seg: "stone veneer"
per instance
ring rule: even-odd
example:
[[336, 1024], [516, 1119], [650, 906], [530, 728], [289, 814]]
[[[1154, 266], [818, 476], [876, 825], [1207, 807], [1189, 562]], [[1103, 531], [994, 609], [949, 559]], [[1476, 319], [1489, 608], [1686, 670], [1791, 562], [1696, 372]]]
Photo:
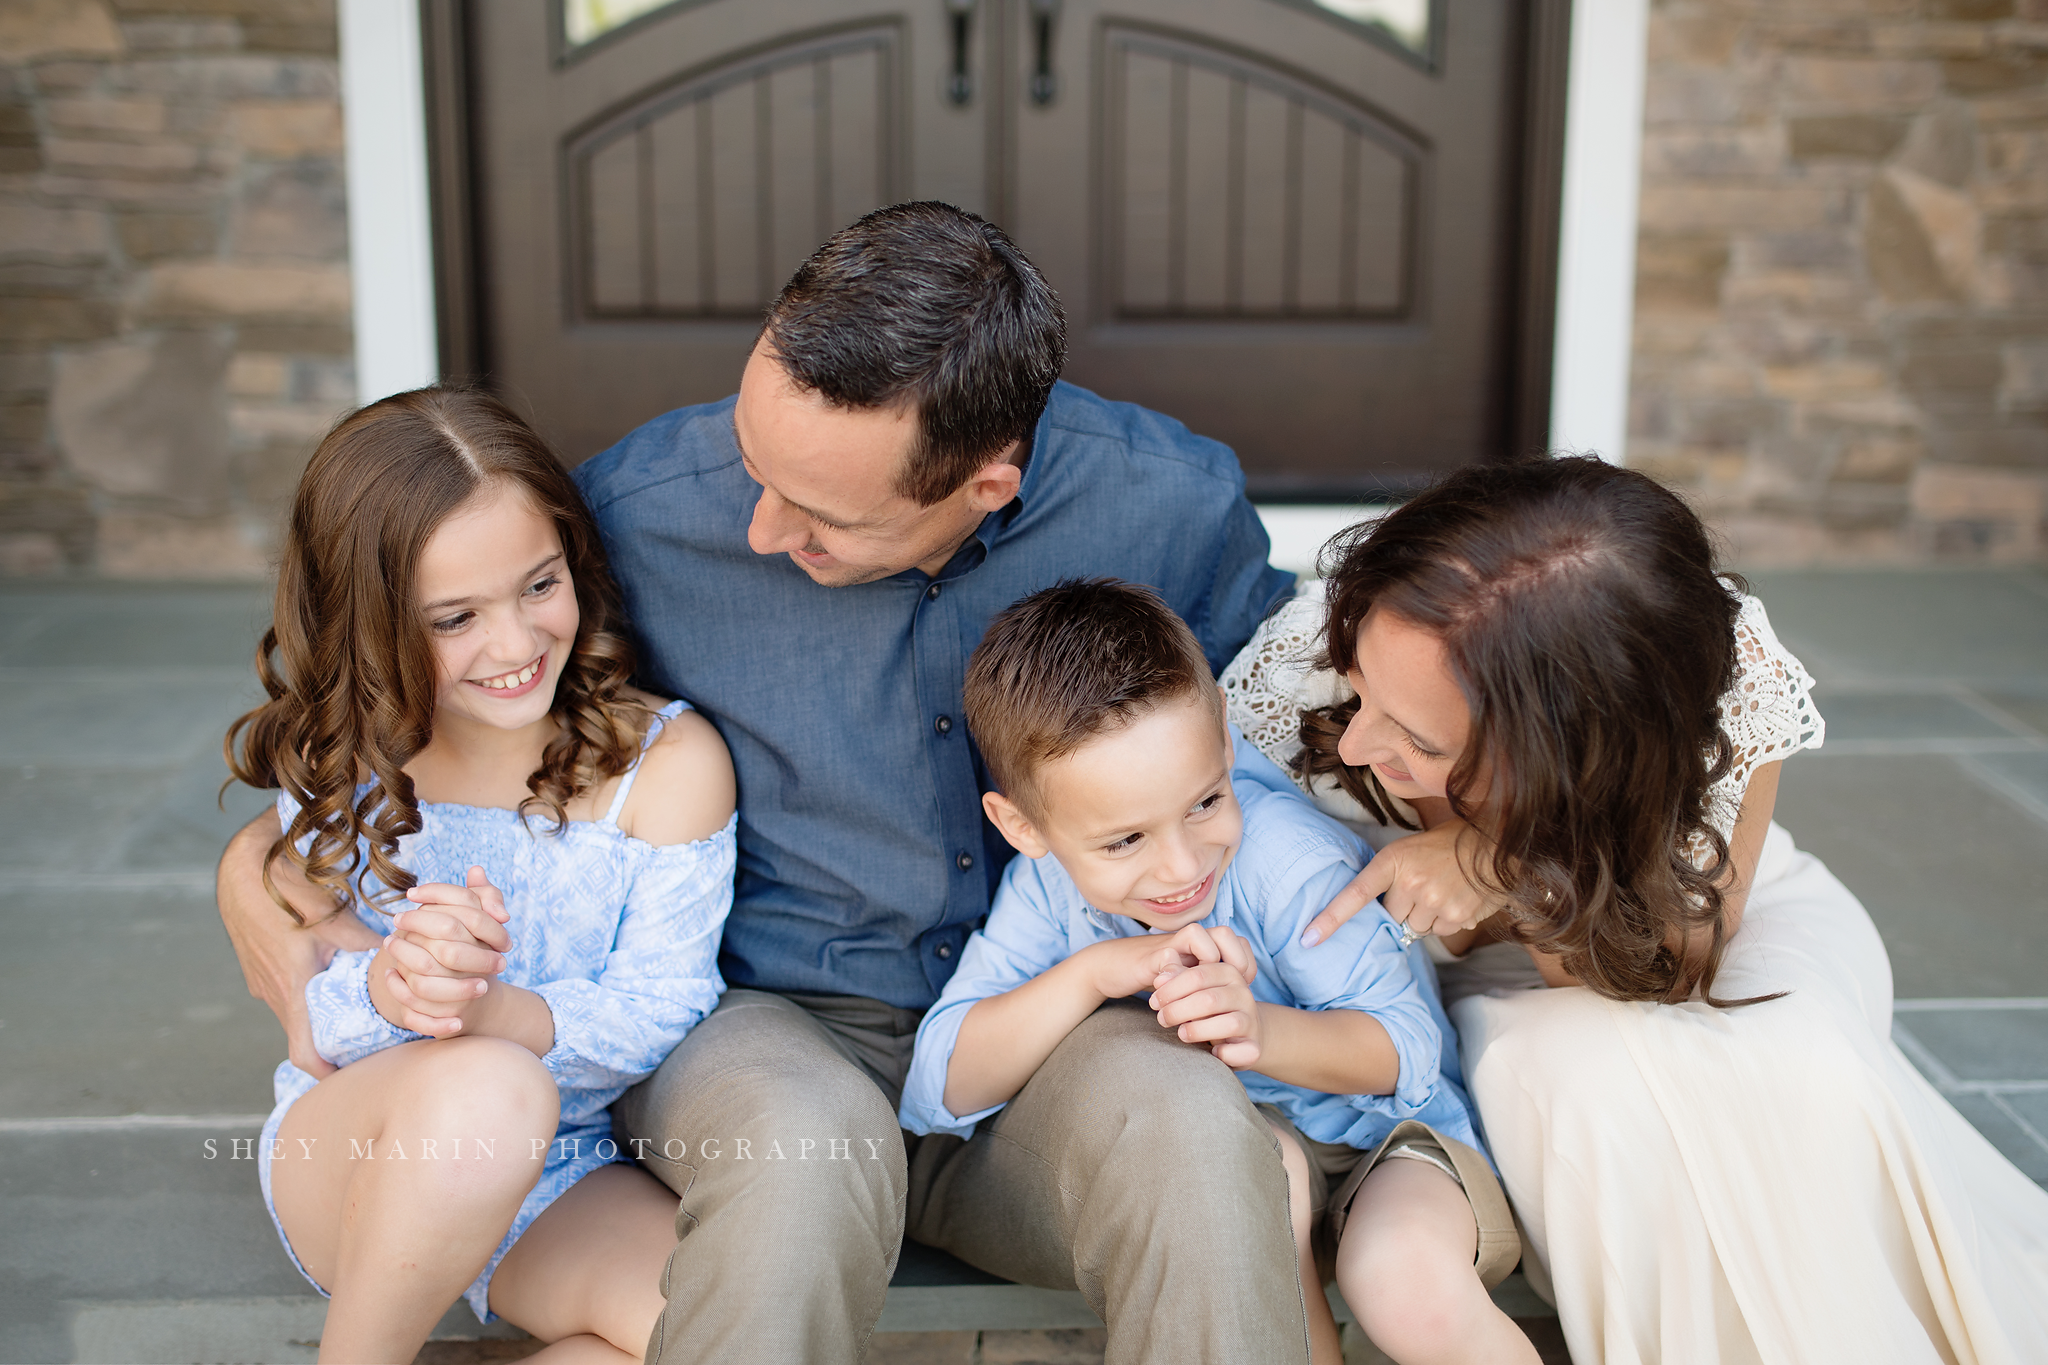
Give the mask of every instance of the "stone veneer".
[[1747, 563], [2040, 558], [2048, 499], [2048, 0], [1656, 0], [1651, 11], [1629, 461], [1694, 494]]
[[10, 0], [0, 8], [0, 574], [94, 571], [115, 576], [254, 576], [265, 572], [280, 508], [313, 444], [353, 395], [336, 23], [332, 0]]

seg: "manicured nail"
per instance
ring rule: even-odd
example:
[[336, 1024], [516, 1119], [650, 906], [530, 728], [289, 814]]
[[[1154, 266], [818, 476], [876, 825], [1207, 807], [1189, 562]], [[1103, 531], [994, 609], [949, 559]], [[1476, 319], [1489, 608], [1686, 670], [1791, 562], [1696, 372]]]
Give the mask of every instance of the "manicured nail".
[[1313, 924], [1303, 932], [1300, 941], [1304, 947], [1312, 947], [1322, 941], [1322, 932]]

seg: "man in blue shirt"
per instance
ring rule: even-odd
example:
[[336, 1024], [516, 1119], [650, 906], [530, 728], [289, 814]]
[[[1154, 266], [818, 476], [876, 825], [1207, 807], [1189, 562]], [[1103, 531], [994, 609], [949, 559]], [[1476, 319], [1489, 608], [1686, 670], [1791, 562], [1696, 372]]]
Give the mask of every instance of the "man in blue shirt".
[[[949, 206], [916, 203], [879, 211], [833, 236], [776, 299], [734, 398], [656, 418], [577, 470], [635, 622], [647, 684], [699, 706], [731, 747], [740, 789], [739, 874], [720, 965], [732, 989], [656, 1074], [617, 1105], [614, 1120], [646, 1164], [682, 1196], [663, 1318], [649, 1360], [857, 1361], [880, 1312], [910, 1199], [955, 1205], [993, 1237], [1021, 1210], [1064, 1223], [1073, 1279], [1106, 1316], [1127, 1292], [1190, 1325], [1205, 1360], [1306, 1360], [1306, 1332], [1283, 1181], [1275, 1184], [1269, 1134], [1230, 1127], [1204, 1082], [1135, 1089], [1107, 1100], [1180, 1118], [1178, 1131], [1204, 1159], [1186, 1167], [1104, 1152], [1094, 1201], [1054, 1187], [934, 1190], [917, 1185], [895, 1117], [918, 1020], [949, 978], [1010, 854], [979, 808], [987, 777], [959, 718], [965, 662], [994, 613], [1023, 595], [1078, 574], [1150, 583], [1189, 624], [1219, 671], [1291, 581], [1265, 563], [1268, 543], [1231, 452], [1156, 414], [1058, 383], [1065, 335], [1056, 297], [1000, 230]], [[255, 993], [270, 1001], [304, 1055], [302, 983], [317, 949], [286, 945], [260, 884], [260, 819], [222, 862], [222, 911]], [[1130, 1283], [1120, 1243], [1173, 1244], [1183, 1275], [1170, 1285]], [[1217, 1199], [1243, 1211], [1234, 1237], [1210, 1236]], [[1136, 1312], [1120, 1359], [1152, 1359]], [[1221, 1097], [1238, 1084], [1221, 1065], [1201, 1069]]]

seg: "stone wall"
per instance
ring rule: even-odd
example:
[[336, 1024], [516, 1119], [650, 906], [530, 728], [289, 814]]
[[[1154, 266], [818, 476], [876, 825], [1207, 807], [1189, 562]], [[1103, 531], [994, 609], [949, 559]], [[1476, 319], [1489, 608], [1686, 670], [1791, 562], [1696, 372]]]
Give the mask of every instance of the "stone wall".
[[332, 0], [10, 0], [0, 8], [0, 574], [95, 572], [120, 576], [243, 576], [264, 573], [280, 506], [317, 438], [353, 396], [336, 30]]
[[1641, 206], [1630, 460], [1698, 496], [1746, 564], [2040, 557], [2048, 502], [2048, 0], [1653, 0]]

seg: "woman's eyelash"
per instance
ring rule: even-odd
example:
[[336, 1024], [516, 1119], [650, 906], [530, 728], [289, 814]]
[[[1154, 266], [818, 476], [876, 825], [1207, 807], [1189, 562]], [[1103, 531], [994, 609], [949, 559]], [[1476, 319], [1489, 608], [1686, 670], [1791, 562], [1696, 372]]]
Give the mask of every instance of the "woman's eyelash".
[[1403, 743], [1411, 752], [1420, 757], [1430, 759], [1437, 759], [1443, 757], [1440, 753], [1427, 749], [1416, 743], [1411, 736], [1403, 735]]
[[537, 581], [528, 588], [529, 594], [552, 588], [561, 582], [559, 576], [550, 575]]
[[468, 621], [472, 613], [464, 613], [432, 622], [432, 630], [445, 633], [457, 629]]

